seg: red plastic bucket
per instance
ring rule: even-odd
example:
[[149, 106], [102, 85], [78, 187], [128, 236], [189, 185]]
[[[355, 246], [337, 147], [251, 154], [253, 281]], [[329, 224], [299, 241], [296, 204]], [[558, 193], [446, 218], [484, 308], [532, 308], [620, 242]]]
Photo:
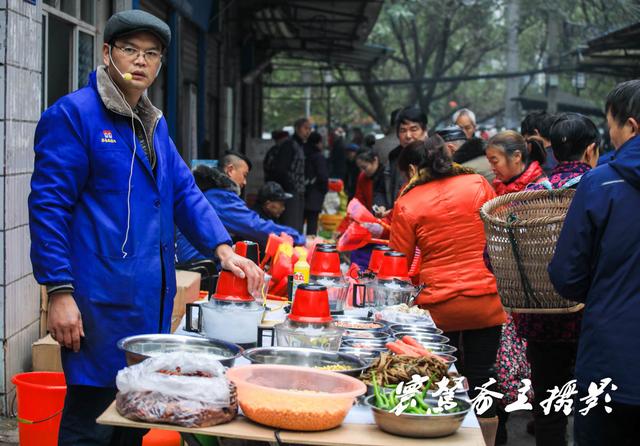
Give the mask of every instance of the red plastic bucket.
[[19, 439], [21, 446], [58, 446], [58, 434], [64, 401], [66, 393], [66, 385], [64, 374], [60, 372], [29, 372], [17, 374], [12, 378], [12, 383], [16, 385], [18, 412]]

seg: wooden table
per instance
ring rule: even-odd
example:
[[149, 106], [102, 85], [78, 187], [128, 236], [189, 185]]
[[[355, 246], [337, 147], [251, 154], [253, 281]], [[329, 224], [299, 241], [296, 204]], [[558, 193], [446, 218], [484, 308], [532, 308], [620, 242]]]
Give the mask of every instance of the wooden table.
[[[330, 446], [447, 446], [451, 445], [462, 446], [484, 446], [485, 444], [479, 428], [462, 427], [453, 435], [447, 437], [428, 439], [415, 439], [396, 436], [388, 434], [378, 429], [376, 425], [368, 424], [345, 424], [339, 427], [328, 431], [309, 433], [305, 432], [279, 431], [280, 443], [289, 443]], [[187, 428], [178, 426], [137, 422], [125, 418], [118, 414], [114, 402], [109, 407], [97, 420], [98, 424], [136, 428], [173, 430], [180, 432], [189, 446], [196, 446], [200, 444], [193, 435], [197, 434], [214, 436], [226, 438], [261, 441], [277, 444], [276, 435], [276, 430], [256, 424], [240, 415], [230, 423], [204, 428]]]

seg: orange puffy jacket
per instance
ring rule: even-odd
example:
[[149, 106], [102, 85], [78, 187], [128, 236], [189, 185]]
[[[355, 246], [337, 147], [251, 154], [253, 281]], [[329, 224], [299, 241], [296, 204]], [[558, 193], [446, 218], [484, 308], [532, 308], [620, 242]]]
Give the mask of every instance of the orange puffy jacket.
[[483, 224], [480, 218], [479, 209], [485, 202], [495, 197], [495, 192], [485, 178], [476, 174], [463, 174], [429, 182], [415, 187], [396, 201], [391, 229], [390, 247], [407, 255], [411, 262], [416, 245], [421, 250], [420, 282], [427, 285], [417, 300], [418, 304], [430, 311], [436, 325], [445, 331], [453, 331], [486, 328], [500, 325], [507, 320], [497, 292], [495, 277], [486, 267], [483, 260], [483, 250], [486, 242]]

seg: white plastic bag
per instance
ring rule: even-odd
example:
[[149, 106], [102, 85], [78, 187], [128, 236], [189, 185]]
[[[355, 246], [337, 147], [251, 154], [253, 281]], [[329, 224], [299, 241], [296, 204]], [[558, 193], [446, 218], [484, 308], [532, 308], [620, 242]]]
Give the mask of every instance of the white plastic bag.
[[415, 306], [410, 307], [405, 304], [401, 304], [399, 305], [389, 306], [374, 314], [374, 320], [384, 320], [392, 323], [401, 324], [418, 324], [426, 326], [435, 327], [435, 324], [427, 310], [422, 310]]
[[173, 352], [152, 357], [142, 362], [119, 371], [116, 378], [117, 393], [116, 404], [118, 412], [127, 418], [152, 422], [161, 422], [191, 427], [209, 426], [228, 421], [234, 417], [238, 409], [232, 405], [229, 383], [224, 374], [224, 366], [207, 354]]

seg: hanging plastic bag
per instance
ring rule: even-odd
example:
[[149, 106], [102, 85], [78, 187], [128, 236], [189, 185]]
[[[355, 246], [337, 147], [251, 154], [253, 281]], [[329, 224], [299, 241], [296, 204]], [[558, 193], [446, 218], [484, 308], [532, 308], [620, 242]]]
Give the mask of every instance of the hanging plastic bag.
[[166, 423], [189, 427], [205, 427], [227, 422], [233, 419], [237, 413], [237, 403], [234, 391], [224, 374], [224, 366], [211, 355], [191, 352], [173, 352], [158, 355], [119, 371], [116, 378], [118, 393], [116, 397], [116, 408], [121, 415], [129, 419], [157, 423]]

